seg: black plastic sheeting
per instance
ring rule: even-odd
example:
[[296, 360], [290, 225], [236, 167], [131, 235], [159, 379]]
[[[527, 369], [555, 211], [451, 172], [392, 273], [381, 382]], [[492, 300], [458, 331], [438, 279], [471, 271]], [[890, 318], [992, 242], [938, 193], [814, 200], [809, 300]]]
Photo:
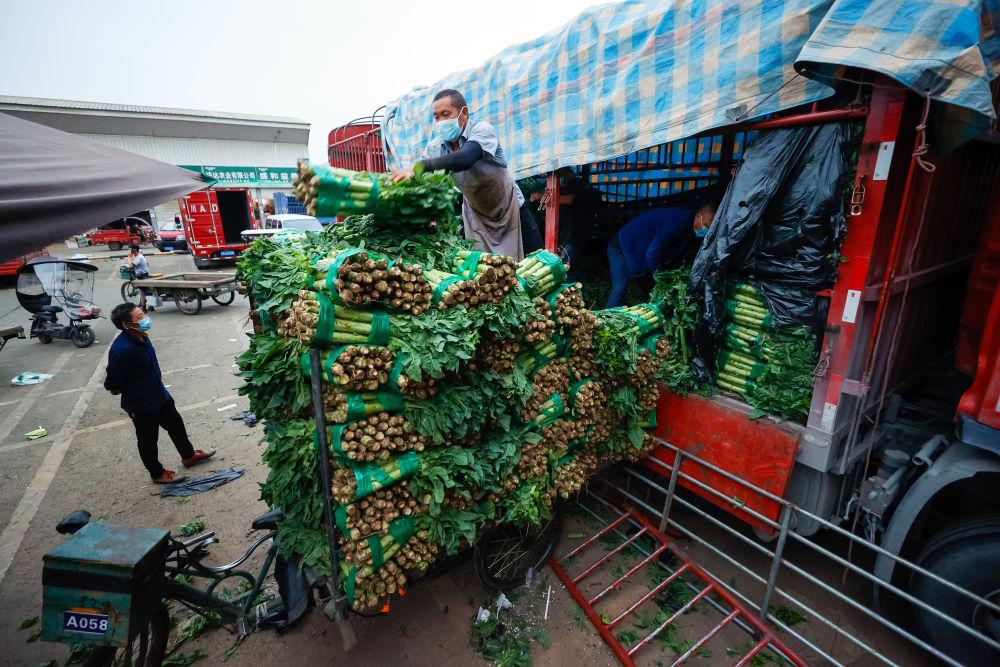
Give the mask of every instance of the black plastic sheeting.
[[846, 229], [844, 188], [850, 167], [848, 159], [852, 146], [853, 125], [844, 123], [775, 130], [763, 133], [747, 148], [693, 264], [691, 276], [692, 296], [704, 302], [704, 319], [710, 334], [718, 337], [724, 329], [726, 291], [729, 280], [747, 281], [762, 292], [776, 326], [803, 324], [815, 327], [820, 308], [817, 292], [831, 287], [837, 279], [839, 252]]
[[0, 113], [0, 236], [0, 263], [74, 235], [209, 186], [211, 182], [198, 173], [114, 148], [92, 140]]
[[160, 497], [185, 497], [202, 493], [218, 487], [243, 476], [245, 469], [233, 467], [224, 470], [214, 471], [202, 476], [166, 485], [161, 491]]

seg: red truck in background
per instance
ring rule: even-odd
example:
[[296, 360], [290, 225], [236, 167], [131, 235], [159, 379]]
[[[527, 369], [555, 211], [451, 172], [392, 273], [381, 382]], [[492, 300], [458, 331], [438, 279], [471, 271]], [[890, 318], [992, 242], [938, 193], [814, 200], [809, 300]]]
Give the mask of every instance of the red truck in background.
[[97, 229], [87, 233], [86, 236], [91, 246], [107, 245], [110, 250], [115, 251], [132, 244], [151, 243], [156, 235], [149, 220], [136, 216], [128, 216], [128, 217], [113, 221]]
[[0, 276], [13, 276], [17, 274], [19, 268], [32, 259], [39, 257], [50, 256], [46, 248], [38, 251], [21, 256], [10, 260], [6, 262], [0, 262]]
[[253, 204], [250, 191], [246, 188], [210, 188], [186, 195], [178, 200], [186, 239], [196, 268], [201, 270], [222, 264], [235, 262], [248, 245], [240, 236], [242, 231], [259, 227], [253, 212]]

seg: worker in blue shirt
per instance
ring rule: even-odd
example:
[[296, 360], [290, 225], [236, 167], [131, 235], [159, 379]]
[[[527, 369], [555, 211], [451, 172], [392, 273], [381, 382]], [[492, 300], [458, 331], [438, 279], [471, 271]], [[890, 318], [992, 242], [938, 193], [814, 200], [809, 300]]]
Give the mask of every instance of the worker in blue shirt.
[[139, 306], [131, 303], [124, 303], [115, 307], [111, 314], [111, 321], [121, 332], [111, 344], [104, 387], [113, 394], [121, 394], [121, 407], [134, 422], [140, 457], [155, 484], [166, 484], [183, 480], [185, 476], [164, 468], [158, 458], [157, 442], [160, 427], [166, 430], [178, 451], [185, 467], [192, 467], [212, 457], [216, 451], [195, 450], [189, 439], [182, 419], [171, 396], [163, 384], [161, 372], [153, 346], [148, 335], [152, 321]]
[[607, 251], [611, 277], [611, 291], [607, 304], [608, 308], [624, 305], [629, 279], [654, 272], [669, 266], [681, 258], [691, 237], [701, 238], [706, 235], [715, 213], [715, 207], [711, 204], [705, 204], [695, 211], [666, 208], [652, 209], [638, 216], [621, 228], [609, 242]]

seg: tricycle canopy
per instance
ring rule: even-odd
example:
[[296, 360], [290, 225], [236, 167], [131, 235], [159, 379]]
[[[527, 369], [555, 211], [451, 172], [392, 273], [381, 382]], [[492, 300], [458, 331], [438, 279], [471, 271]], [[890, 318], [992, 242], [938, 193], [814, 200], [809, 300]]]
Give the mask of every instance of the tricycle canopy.
[[94, 275], [99, 268], [91, 264], [73, 260], [66, 260], [53, 257], [40, 257], [19, 268], [16, 286], [16, 296], [21, 306], [33, 314], [41, 312], [43, 307], [52, 305], [53, 300], [69, 314], [73, 316], [86, 316], [99, 314], [100, 308], [93, 305]]

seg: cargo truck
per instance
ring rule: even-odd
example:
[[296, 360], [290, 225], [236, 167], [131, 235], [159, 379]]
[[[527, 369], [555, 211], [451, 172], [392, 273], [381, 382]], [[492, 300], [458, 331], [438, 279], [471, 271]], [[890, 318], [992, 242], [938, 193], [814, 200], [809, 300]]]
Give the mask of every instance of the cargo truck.
[[178, 200], [186, 240], [196, 268], [202, 270], [224, 264], [232, 264], [249, 245], [240, 237], [243, 230], [259, 228], [259, 224], [253, 213], [253, 205], [250, 190], [246, 188], [230, 188], [216, 187], [191, 193]]
[[[674, 448], [659, 449], [643, 466], [666, 486], [678, 450], [691, 453], [726, 474], [685, 459], [677, 485], [751, 524], [762, 541], [777, 537], [773, 527], [747, 516], [746, 508], [777, 523], [782, 505], [767, 497], [767, 492], [829, 522], [858, 530], [879, 551], [872, 568], [877, 579], [898, 587], [985, 636], [1000, 639], [997, 613], [950, 588], [952, 583], [995, 605], [1000, 599], [1000, 364], [1000, 132], [989, 132], [949, 154], [935, 154], [916, 129], [925, 110], [924, 99], [875, 75], [848, 106], [797, 108], [765, 120], [734, 125], [575, 169], [588, 183], [600, 191], [611, 216], [620, 221], [649, 208], [696, 201], [700, 191], [718, 193], [726, 189], [746, 145], [757, 132], [833, 122], [855, 122], [862, 137], [849, 186], [848, 223], [838, 281], [820, 296], [828, 306], [808, 418], [802, 423], [770, 417], [752, 419], [753, 409], [738, 396], [718, 391], [712, 396], [678, 395], [663, 385], [658, 410], [658, 434]], [[934, 615], [874, 586], [876, 606], [946, 653], [955, 657], [997, 655], [995, 650], [941, 623]], [[377, 124], [364, 133], [331, 141], [331, 163], [358, 167], [381, 164], [383, 146], [373, 147]], [[546, 180], [545, 245], [558, 252], [559, 179], [553, 171]], [[821, 529], [817, 521], [795, 520], [789, 529], [804, 537]], [[919, 566], [941, 580], [915, 574], [900, 558]], [[1000, 83], [993, 81], [994, 107], [1000, 99]], [[736, 478], [766, 491], [756, 494]]]

